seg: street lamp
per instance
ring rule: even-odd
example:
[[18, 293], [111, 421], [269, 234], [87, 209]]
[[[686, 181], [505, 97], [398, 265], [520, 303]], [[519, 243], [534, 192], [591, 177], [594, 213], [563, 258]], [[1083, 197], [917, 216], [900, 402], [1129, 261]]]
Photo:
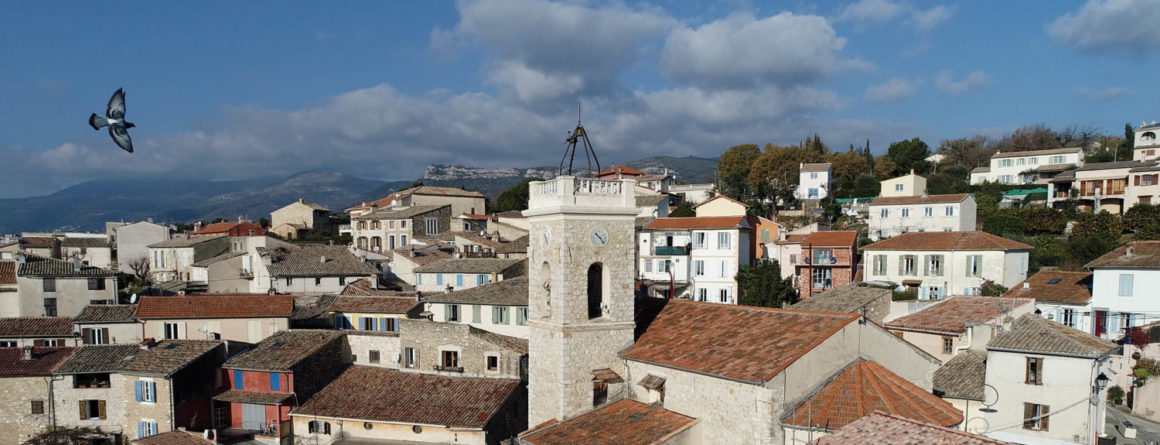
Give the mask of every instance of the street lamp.
[[1103, 373], [1101, 372], [1095, 381], [1096, 389], [1097, 394], [1103, 391], [1107, 385], [1110, 379]]

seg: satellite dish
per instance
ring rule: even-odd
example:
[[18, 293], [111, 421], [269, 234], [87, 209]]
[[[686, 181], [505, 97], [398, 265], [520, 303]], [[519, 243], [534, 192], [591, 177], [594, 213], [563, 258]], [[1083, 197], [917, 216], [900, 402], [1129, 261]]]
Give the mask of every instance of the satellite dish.
[[138, 296], [135, 292], [134, 294], [132, 294], [129, 301], [130, 301], [130, 304], [136, 304], [138, 299]]

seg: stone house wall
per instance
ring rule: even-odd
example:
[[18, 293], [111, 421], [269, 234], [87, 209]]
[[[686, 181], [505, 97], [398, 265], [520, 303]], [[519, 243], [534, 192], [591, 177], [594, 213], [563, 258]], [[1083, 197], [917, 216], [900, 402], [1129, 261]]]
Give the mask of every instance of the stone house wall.
[[[416, 348], [419, 357], [417, 368], [402, 370], [447, 376], [520, 378], [520, 370], [521, 354], [506, 348], [488, 342], [472, 335], [470, 326], [463, 324], [434, 322], [423, 320], [401, 320], [400, 339], [399, 346], [401, 351], [407, 348]], [[458, 351], [458, 363], [463, 372], [435, 370], [435, 366], [440, 364], [442, 351]], [[486, 370], [486, 360], [487, 356], [497, 356], [499, 361], [498, 369], [493, 371]]]
[[[47, 428], [50, 422], [50, 411], [48, 393], [48, 376], [35, 376], [33, 377], [17, 377], [0, 379], [0, 426], [0, 436], [16, 443], [21, 443]], [[31, 414], [31, 402], [35, 400], [44, 401], [43, 414]]]

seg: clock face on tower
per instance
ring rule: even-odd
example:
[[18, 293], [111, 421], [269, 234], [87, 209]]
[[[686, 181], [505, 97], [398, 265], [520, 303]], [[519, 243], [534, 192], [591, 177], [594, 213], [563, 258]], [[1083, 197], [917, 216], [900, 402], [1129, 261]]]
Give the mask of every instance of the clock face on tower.
[[604, 228], [597, 228], [591, 232], [590, 237], [590, 241], [594, 246], [599, 247], [603, 247], [607, 244], [609, 240], [609, 236], [607, 232]]

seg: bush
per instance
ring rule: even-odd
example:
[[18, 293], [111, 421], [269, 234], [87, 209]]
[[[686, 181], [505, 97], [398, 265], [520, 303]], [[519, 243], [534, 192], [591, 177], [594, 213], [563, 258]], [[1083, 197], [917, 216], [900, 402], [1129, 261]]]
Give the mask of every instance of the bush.
[[1117, 385], [1109, 388], [1107, 393], [1108, 401], [1118, 405], [1122, 405], [1125, 394], [1124, 389]]
[[1017, 216], [1021, 218], [1025, 224], [1027, 231], [1036, 234], [1060, 234], [1064, 233], [1068, 220], [1067, 216], [1062, 210], [1043, 208], [1027, 208], [1019, 210]]
[[894, 291], [892, 297], [892, 301], [910, 301], [917, 300], [917, 292], [914, 290], [907, 290], [903, 291]]
[[1008, 289], [1003, 286], [1002, 285], [988, 280], [989, 281], [984, 282], [981, 288], [981, 295], [986, 296], [1000, 296], [1007, 292]]
[[1136, 368], [1133, 373], [1136, 378], [1141, 380], [1149, 378], [1153, 374], [1146, 368]]
[[998, 213], [988, 217], [984, 220], [983, 227], [984, 231], [999, 236], [1008, 237], [1025, 234], [1027, 227], [1023, 220], [1015, 216], [1003, 213]]
[[1124, 232], [1124, 223], [1121, 217], [1117, 214], [1112, 214], [1102, 210], [1099, 214], [1087, 213], [1080, 213], [1077, 217], [1070, 236], [1071, 240], [1093, 236], [1099, 234], [1110, 234], [1118, 236]]

